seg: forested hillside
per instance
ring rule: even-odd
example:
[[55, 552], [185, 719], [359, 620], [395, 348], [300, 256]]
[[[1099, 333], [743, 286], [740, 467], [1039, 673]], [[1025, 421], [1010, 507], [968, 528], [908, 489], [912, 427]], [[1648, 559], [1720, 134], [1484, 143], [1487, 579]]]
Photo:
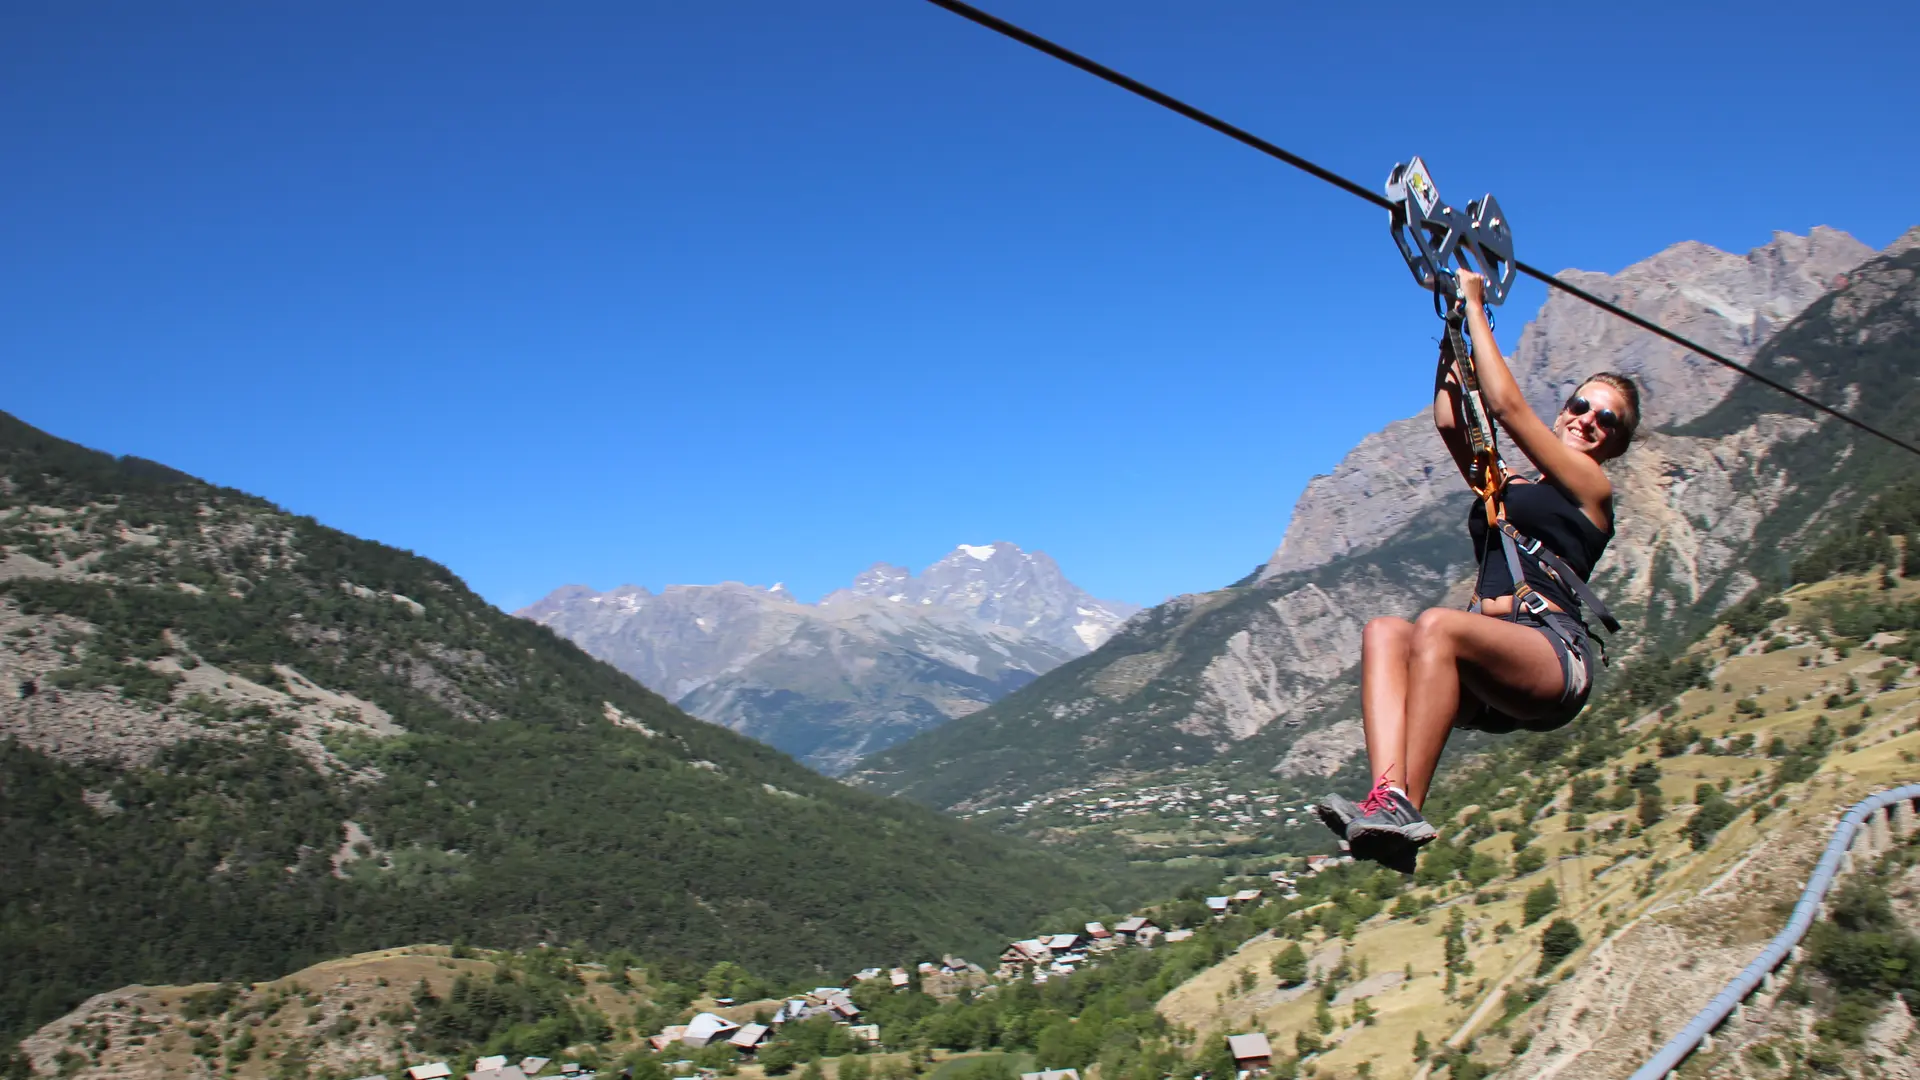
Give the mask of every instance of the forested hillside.
[[[1737, 604], [1723, 625], [1674, 654], [1635, 661], [1579, 721], [1559, 733], [1514, 736], [1446, 770], [1429, 810], [1443, 831], [1409, 876], [1354, 862], [1311, 871], [1290, 855], [1249, 856], [1208, 891], [1263, 894], [1216, 918], [1193, 890], [1147, 911], [1161, 926], [1190, 928], [1188, 940], [1094, 952], [1080, 970], [1031, 978], [859, 982], [851, 991], [864, 1023], [878, 1024], [876, 1045], [823, 1017], [786, 1024], [753, 1055], [723, 1043], [653, 1047], [645, 1039], [706, 1009], [743, 1024], [804, 989], [774, 986], [736, 966], [639, 963], [625, 950], [533, 949], [514, 954], [428, 947], [349, 957], [254, 986], [131, 987], [102, 995], [23, 1042], [22, 1053], [40, 1072], [93, 1080], [130, 1076], [354, 1077], [442, 1057], [464, 1071], [482, 1054], [564, 1054], [601, 1070], [629, 1067], [638, 1080], [665, 1080], [676, 1060], [748, 1080], [785, 1076], [865, 1080], [1004, 1080], [1011, 1068], [1098, 1068], [1101, 1080], [1153, 1080], [1170, 1075], [1235, 1080], [1226, 1033], [1266, 1032], [1276, 1076], [1468, 1077], [1627, 1076], [1673, 1026], [1712, 996], [1784, 922], [1838, 810], [1865, 793], [1910, 780], [1920, 755], [1920, 486], [1903, 485], [1819, 540], [1794, 564], [1795, 587]], [[1917, 1041], [1899, 995], [1914, 993], [1920, 832], [1847, 881], [1805, 952], [1685, 1074], [1774, 1079], [1808, 1063], [1820, 1074], [1874, 1076], [1879, 1063], [1910, 1057]]]
[[0, 867], [0, 1032], [16, 1033], [64, 1012], [88, 993], [123, 984], [270, 977], [327, 956], [423, 940], [513, 947], [544, 941], [627, 947], [653, 957], [739, 961], [772, 975], [797, 978], [949, 950], [978, 950], [1094, 893], [1082, 871], [907, 804], [847, 789], [750, 740], [694, 719], [547, 630], [491, 608], [443, 567], [143, 460], [100, 455], [0, 414]]

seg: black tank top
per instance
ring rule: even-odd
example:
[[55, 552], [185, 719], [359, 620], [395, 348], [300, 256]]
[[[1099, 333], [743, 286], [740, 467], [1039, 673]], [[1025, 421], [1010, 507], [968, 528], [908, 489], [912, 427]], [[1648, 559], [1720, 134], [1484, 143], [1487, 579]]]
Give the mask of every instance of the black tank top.
[[[1506, 517], [1520, 533], [1538, 540], [1564, 560], [1583, 579], [1588, 579], [1614, 532], [1600, 530], [1560, 489], [1546, 482], [1509, 482], [1505, 493]], [[1474, 593], [1483, 599], [1511, 595], [1514, 585], [1497, 532], [1490, 545], [1483, 507], [1477, 501], [1469, 510], [1468, 527], [1480, 569]], [[1579, 612], [1576, 597], [1547, 574], [1542, 564], [1522, 554], [1527, 584], [1560, 609], [1570, 613]]]

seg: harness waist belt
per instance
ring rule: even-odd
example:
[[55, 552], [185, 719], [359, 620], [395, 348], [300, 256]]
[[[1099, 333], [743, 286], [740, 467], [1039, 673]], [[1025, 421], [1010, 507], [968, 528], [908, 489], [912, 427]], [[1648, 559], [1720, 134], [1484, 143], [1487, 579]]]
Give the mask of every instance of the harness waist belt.
[[1535, 614], [1547, 611], [1545, 599], [1527, 585], [1519, 554], [1524, 553], [1540, 563], [1553, 578], [1570, 589], [1582, 605], [1592, 611], [1609, 633], [1619, 633], [1621, 625], [1583, 579], [1558, 555], [1538, 541], [1521, 533], [1509, 522], [1503, 518], [1497, 521], [1514, 585], [1516, 604]]

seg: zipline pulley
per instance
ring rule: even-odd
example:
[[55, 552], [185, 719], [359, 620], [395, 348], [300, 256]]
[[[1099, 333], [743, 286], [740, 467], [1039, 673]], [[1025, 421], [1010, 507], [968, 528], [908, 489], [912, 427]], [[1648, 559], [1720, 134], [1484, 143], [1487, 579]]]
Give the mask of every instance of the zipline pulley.
[[1443, 202], [1424, 162], [1417, 156], [1393, 167], [1384, 189], [1393, 206], [1390, 215], [1391, 232], [1417, 283], [1433, 293], [1437, 313], [1445, 320], [1444, 356], [1456, 373], [1470, 454], [1468, 482], [1483, 504], [1489, 525], [1497, 525], [1506, 472], [1498, 452], [1495, 426], [1485, 404], [1464, 326], [1465, 314], [1457, 276], [1460, 269], [1476, 271], [1487, 279], [1485, 301], [1494, 305], [1505, 299], [1515, 275], [1511, 229], [1491, 193], [1472, 203], [1464, 213]]
[[1436, 293], [1436, 307], [1446, 309], [1459, 299], [1457, 268], [1479, 272], [1487, 281], [1485, 302], [1496, 306], [1505, 300], [1516, 275], [1512, 231], [1496, 199], [1490, 194], [1468, 204], [1464, 212], [1443, 201], [1424, 162], [1418, 157], [1394, 166], [1385, 185], [1386, 198], [1394, 204], [1389, 216], [1392, 235], [1420, 286]]

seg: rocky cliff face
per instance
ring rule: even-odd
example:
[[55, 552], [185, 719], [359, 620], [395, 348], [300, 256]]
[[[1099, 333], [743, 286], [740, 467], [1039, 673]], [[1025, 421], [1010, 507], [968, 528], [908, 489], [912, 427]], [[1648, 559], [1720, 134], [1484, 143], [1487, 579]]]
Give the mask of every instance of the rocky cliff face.
[[[1561, 275], [1565, 280], [1744, 363], [1775, 329], [1790, 321], [1846, 273], [1873, 255], [1873, 250], [1844, 233], [1821, 226], [1805, 237], [1778, 232], [1772, 241], [1740, 257], [1694, 242], [1678, 244], [1615, 275], [1569, 270]], [[1421, 511], [1460, 487], [1454, 468], [1424, 412], [1367, 437], [1328, 475], [1312, 479], [1295, 507], [1287, 532], [1262, 572], [1262, 579], [1311, 568], [1386, 540]], [[1557, 291], [1525, 330], [1510, 364], [1537, 411], [1551, 415], [1587, 374], [1610, 369], [1633, 376], [1641, 385], [1646, 427], [1665, 427], [1697, 418], [1724, 398], [1739, 375]]]
[[800, 603], [785, 590], [731, 583], [709, 586], [670, 586], [659, 594], [631, 585], [600, 594], [580, 586], [563, 587], [518, 614], [550, 627], [701, 717], [771, 744], [830, 774], [842, 772], [860, 756], [993, 703], [1041, 674], [1104, 643], [1136, 607], [1093, 598], [1067, 580], [1051, 557], [1003, 543], [962, 546], [917, 576], [905, 568], [878, 563], [816, 606]]
[[[1362, 628], [1369, 619], [1464, 601], [1472, 554], [1461, 534], [1470, 499], [1424, 415], [1368, 436], [1334, 474], [1311, 483], [1272, 562], [1252, 584], [1178, 600], [1136, 617], [1105, 648], [1081, 663], [1043, 678], [987, 712], [864, 761], [859, 779], [942, 806], [981, 806], [1099, 777], [1206, 761], [1262, 732], [1302, 728], [1314, 752], [1292, 755], [1297, 735], [1259, 741], [1288, 772], [1330, 772], [1357, 742], [1349, 729], [1320, 730], [1350, 691]], [[1649, 417], [1695, 422], [1686, 435], [1649, 431], [1614, 468], [1620, 527], [1594, 583], [1633, 630], [1614, 645], [1629, 650], [1695, 623], [1749, 591], [1755, 570], [1778, 572], [1780, 555], [1762, 551], [1815, 524], [1849, 493], [1818, 454], [1800, 463], [1789, 450], [1833, 425], [1762, 410], [1708, 424], [1701, 418], [1728, 398], [1727, 383], [1695, 370], [1698, 362], [1615, 320], [1594, 321], [1556, 296], [1524, 334], [1517, 364], [1524, 383], [1554, 402], [1602, 356], [1646, 385]], [[1806, 238], [1784, 235], [1742, 258], [1685, 243], [1610, 278], [1586, 274], [1583, 285], [1745, 359], [1847, 270], [1847, 292], [1801, 327], [1811, 347], [1838, 348], [1865, 333], [1889, 340], [1914, 331], [1895, 295], [1913, 291], [1907, 270], [1883, 258], [1861, 268], [1868, 249], [1842, 234], [1823, 229]], [[1801, 364], [1764, 355], [1756, 363]]]

